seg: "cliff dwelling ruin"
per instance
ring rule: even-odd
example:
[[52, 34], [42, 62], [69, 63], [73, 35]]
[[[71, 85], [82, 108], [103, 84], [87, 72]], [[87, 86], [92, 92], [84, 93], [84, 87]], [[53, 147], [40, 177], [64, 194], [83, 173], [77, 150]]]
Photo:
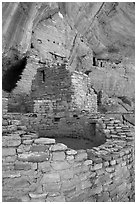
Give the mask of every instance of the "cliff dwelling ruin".
[[135, 202], [134, 140], [135, 132], [135, 19], [135, 2], [2, 2], [2, 9], [2, 202]]

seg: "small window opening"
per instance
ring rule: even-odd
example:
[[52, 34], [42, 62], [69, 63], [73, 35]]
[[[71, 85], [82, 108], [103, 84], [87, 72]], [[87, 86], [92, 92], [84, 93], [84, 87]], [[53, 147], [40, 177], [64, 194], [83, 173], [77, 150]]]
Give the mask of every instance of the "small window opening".
[[103, 63], [101, 61], [100, 65], [102, 68]]
[[86, 70], [84, 73], [87, 75], [90, 75], [88, 74], [93, 71], [90, 70]]
[[42, 40], [38, 39], [37, 40], [39, 44], [42, 44]]
[[42, 75], [42, 82], [45, 82], [45, 74], [44, 70], [41, 71]]
[[79, 119], [78, 115], [76, 114], [74, 114], [73, 117]]
[[32, 42], [31, 44], [31, 48], [34, 48], [34, 46]]
[[97, 58], [93, 57], [93, 66], [96, 66], [96, 59]]
[[55, 122], [59, 122], [60, 120], [60, 118], [59, 117], [55, 117], [54, 120]]

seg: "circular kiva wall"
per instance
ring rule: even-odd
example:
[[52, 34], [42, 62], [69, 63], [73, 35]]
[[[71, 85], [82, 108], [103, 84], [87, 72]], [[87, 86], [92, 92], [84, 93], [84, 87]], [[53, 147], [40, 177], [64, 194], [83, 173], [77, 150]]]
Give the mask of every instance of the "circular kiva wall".
[[36, 133], [28, 132], [25, 126], [22, 125], [20, 120], [15, 119], [16, 117], [11, 114], [5, 114], [3, 117], [3, 134], [2, 143], [3, 147], [2, 152], [3, 165], [2, 169], [3, 183], [3, 201], [16, 202], [24, 201], [29, 202], [49, 202], [47, 201], [54, 202], [83, 202], [90, 201], [88, 202], [127, 201], [134, 201], [134, 135], [128, 127], [120, 123], [121, 122], [112, 118], [108, 119], [101, 117], [97, 121], [97, 127], [101, 124], [102, 130], [106, 136], [106, 142], [98, 147], [93, 147], [90, 149], [82, 150], [74, 150], [61, 143], [56, 143], [56, 140], [52, 138], [39, 138]]

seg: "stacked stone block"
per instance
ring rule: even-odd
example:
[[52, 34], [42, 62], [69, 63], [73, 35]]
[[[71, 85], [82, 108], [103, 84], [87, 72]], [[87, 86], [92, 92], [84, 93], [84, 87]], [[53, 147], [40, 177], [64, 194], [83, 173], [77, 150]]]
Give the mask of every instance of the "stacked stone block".
[[[74, 150], [61, 143], [56, 143], [55, 139], [46, 137], [47, 138], [39, 138], [36, 133], [28, 132], [25, 126], [20, 121], [9, 115], [5, 115], [3, 118], [3, 169], [3, 201], [18, 202], [22, 201], [31, 202], [101, 202], [123, 202], [134, 201], [134, 137], [133, 139], [134, 134], [126, 127], [121, 124], [118, 120], [114, 120], [113, 118], [107, 119], [103, 117], [98, 120], [98, 116], [94, 118], [102, 128], [102, 131], [106, 132], [106, 142], [100, 146], [85, 150]], [[120, 137], [118, 133], [125, 133], [126, 137]], [[117, 138], [112, 136], [113, 135], [110, 131], [115, 131]], [[18, 114], [17, 117], [19, 119]]]
[[8, 110], [8, 98], [2, 98], [2, 114], [6, 114]]

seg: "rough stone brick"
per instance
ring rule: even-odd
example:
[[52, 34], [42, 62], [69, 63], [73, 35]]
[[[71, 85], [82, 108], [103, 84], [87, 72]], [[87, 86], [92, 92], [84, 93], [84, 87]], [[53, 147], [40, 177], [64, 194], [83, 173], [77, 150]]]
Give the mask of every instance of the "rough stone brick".
[[61, 192], [49, 192], [48, 195], [48, 197], [55, 197], [60, 196]]
[[30, 202], [30, 197], [27, 195], [23, 195], [25, 196], [21, 196], [20, 200], [21, 198], [21, 202]]
[[45, 174], [44, 174], [42, 179], [41, 182], [41, 183], [45, 184], [43, 183], [52, 182], [60, 182], [60, 177], [59, 173], [47, 173]]
[[22, 125], [23, 126], [19, 125], [21, 126], [17, 126], [17, 130], [21, 130], [26, 131], [27, 129], [27, 127]]
[[29, 186], [30, 185], [28, 180], [25, 178], [16, 178], [14, 182], [12, 182], [14, 188], [24, 188]]
[[69, 148], [65, 145], [61, 143], [56, 143], [58, 144], [53, 145], [50, 150], [53, 151], [64, 151], [68, 149]]
[[70, 180], [63, 180], [62, 182], [61, 189], [64, 193], [64, 191], [73, 189], [75, 186], [76, 188], [75, 183], [73, 179], [68, 179]]
[[14, 148], [2, 148], [2, 156], [9, 156], [16, 155], [16, 149]]
[[101, 194], [102, 195], [98, 197], [97, 201], [100, 202], [109, 202], [110, 197], [109, 199], [109, 193], [108, 192], [104, 192]]
[[30, 202], [45, 202], [46, 198], [42, 197], [44, 198], [31, 198]]
[[82, 164], [72, 167], [74, 168], [75, 175], [76, 173], [77, 175], [82, 173], [90, 171], [89, 170], [89, 166], [85, 165], [80, 165]]
[[27, 145], [21, 144], [17, 149], [17, 153], [25, 153], [30, 151], [31, 145]]
[[63, 193], [65, 197], [70, 197], [75, 194], [76, 190], [76, 187], [74, 185], [72, 188], [65, 190], [63, 190]]
[[72, 179], [74, 175], [74, 174], [73, 170], [69, 169], [65, 170], [61, 170], [59, 173], [61, 177], [61, 180]]
[[126, 163], [126, 161], [122, 161], [121, 164], [121, 166], [126, 166], [127, 161]]
[[115, 152], [114, 152], [112, 156], [113, 159], [115, 159], [119, 158], [119, 153]]
[[21, 138], [19, 136], [13, 135], [15, 136], [9, 136], [11, 137], [5, 136], [3, 136], [2, 139], [2, 146], [7, 147], [13, 147], [11, 146], [15, 147], [13, 146], [19, 146], [21, 143]]
[[48, 196], [48, 199], [47, 197], [46, 202], [66, 202], [65, 197], [62, 195], [53, 197]]
[[80, 182], [80, 185], [82, 190], [88, 188], [89, 188], [93, 185], [91, 181], [87, 180], [83, 180], [84, 181]]
[[[34, 139], [38, 138], [38, 134], [34, 133], [27, 133], [27, 134], [23, 131], [17, 131], [22, 134], [21, 135], [21, 136], [23, 140]], [[23, 134], [23, 132], [24, 132], [24, 133]]]
[[99, 176], [95, 182], [95, 184], [99, 183], [103, 185], [105, 182], [107, 184], [112, 182], [112, 180], [111, 180], [109, 175], [107, 174], [105, 175], [103, 175]]
[[7, 126], [8, 125], [8, 121], [6, 120], [2, 120], [2, 126]]
[[29, 193], [29, 195], [30, 197], [35, 199], [40, 198], [46, 198], [48, 194], [49, 193], [37, 194], [33, 193]]
[[88, 160], [91, 160], [95, 162], [96, 163], [101, 163], [102, 161], [102, 159], [98, 157], [95, 156], [95, 154], [93, 154], [93, 152], [88, 151], [87, 154], [88, 156]]
[[2, 170], [4, 171], [13, 170], [14, 168], [14, 163], [7, 163], [3, 162], [2, 165]]
[[107, 161], [102, 164], [106, 167], [109, 166], [109, 162]]
[[91, 160], [87, 160], [82, 164], [87, 165], [92, 165], [93, 163], [93, 161]]
[[7, 130], [7, 132], [12, 133], [10, 132], [15, 132], [17, 130], [17, 126], [15, 125], [8, 125]]
[[54, 161], [56, 162], [51, 162], [51, 165], [53, 169], [58, 170], [69, 169], [71, 166], [68, 162], [64, 160], [65, 161], [56, 161], [58, 162]]
[[16, 178], [21, 177], [21, 173], [20, 172], [8, 171], [3, 171], [2, 174], [2, 178]]
[[122, 162], [122, 158], [118, 158], [117, 160], [116, 158], [116, 163], [118, 164]]
[[80, 153], [75, 156], [75, 161], [82, 161], [87, 159], [87, 153]]
[[47, 182], [43, 184], [43, 191], [46, 192], [50, 193], [51, 192], [60, 192], [61, 184], [56, 182]]
[[35, 153], [22, 154], [18, 155], [18, 160], [22, 161], [35, 162], [40, 162], [47, 161], [49, 159], [49, 155], [50, 154], [41, 152], [39, 153], [35, 152]]
[[50, 148], [46, 145], [33, 145], [32, 147], [31, 145], [30, 151], [33, 152], [45, 152]]
[[21, 125], [21, 121], [17, 120], [12, 120], [12, 125], [18, 125], [16, 126]]
[[97, 176], [104, 174], [105, 170], [106, 169], [101, 168], [103, 169], [97, 169], [96, 172]]
[[95, 178], [97, 174], [95, 173], [97, 172], [91, 172], [90, 176], [91, 178]]
[[85, 196], [85, 194], [83, 193], [79, 193], [81, 194], [76, 194], [72, 197], [67, 200], [67, 201], [72, 202], [84, 202]]
[[42, 162], [38, 164], [38, 169], [43, 172], [47, 172], [51, 171], [51, 166], [49, 161], [44, 161], [46, 162]]
[[10, 197], [12, 198], [5, 198], [4, 197], [3, 202], [21, 202], [22, 200], [18, 198], [14, 197]]
[[35, 138], [34, 143], [39, 144], [54, 144], [55, 143], [55, 139], [47, 138], [38, 138], [40, 139], [36, 139]]
[[95, 164], [93, 167], [94, 171], [95, 170], [101, 169], [103, 165], [101, 164], [103, 163], [98, 163], [100, 164]]
[[78, 175], [78, 179], [81, 181], [83, 181], [89, 179], [91, 176], [91, 172], [90, 171], [83, 173], [82, 171], [82, 173]]
[[26, 162], [16, 162], [14, 166], [14, 169], [17, 170], [27, 170], [31, 169], [31, 164]]
[[92, 191], [91, 194], [92, 195], [98, 194], [102, 192], [103, 190], [102, 185], [100, 185], [96, 187], [92, 187], [91, 190]]
[[111, 164], [112, 166], [116, 164], [116, 160], [111, 160], [110, 162], [110, 166]]
[[23, 140], [23, 142], [22, 143], [26, 145], [31, 145], [33, 142], [33, 140]]
[[115, 171], [114, 167], [107, 167], [106, 170], [106, 172], [111, 173]]
[[77, 153], [77, 151], [75, 150], [70, 150], [66, 151], [66, 154], [69, 155], [76, 155]]
[[17, 158], [16, 154], [15, 156], [10, 156], [4, 157], [3, 156], [2, 161], [8, 163], [15, 162]]
[[65, 153], [63, 152], [53, 152], [52, 156], [52, 160], [56, 161], [57, 159], [57, 161], [62, 160], [66, 159], [65, 158]]
[[66, 156], [66, 160], [70, 163], [73, 163], [74, 161], [74, 156], [72, 155], [68, 156], [70, 155]]

